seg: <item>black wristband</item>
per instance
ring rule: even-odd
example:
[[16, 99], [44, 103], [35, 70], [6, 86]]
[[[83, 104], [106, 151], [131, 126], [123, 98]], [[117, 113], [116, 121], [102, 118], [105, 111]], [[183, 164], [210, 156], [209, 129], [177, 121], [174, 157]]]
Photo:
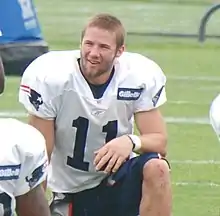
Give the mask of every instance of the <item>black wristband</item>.
[[135, 144], [129, 135], [126, 136], [130, 139], [130, 140], [133, 146], [132, 149], [133, 151], [135, 147]]

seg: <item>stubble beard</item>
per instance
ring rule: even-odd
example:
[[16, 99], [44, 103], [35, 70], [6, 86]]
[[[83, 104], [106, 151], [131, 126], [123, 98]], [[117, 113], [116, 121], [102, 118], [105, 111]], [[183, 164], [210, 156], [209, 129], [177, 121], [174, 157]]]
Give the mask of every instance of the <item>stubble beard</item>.
[[83, 59], [81, 59], [80, 64], [81, 62], [80, 68], [81, 66], [81, 70], [83, 74], [86, 78], [87, 79], [90, 81], [94, 81], [99, 78], [106, 76], [104, 75], [110, 74], [113, 66], [113, 62], [110, 64], [104, 69], [96, 71], [95, 70], [91, 71], [89, 71]]

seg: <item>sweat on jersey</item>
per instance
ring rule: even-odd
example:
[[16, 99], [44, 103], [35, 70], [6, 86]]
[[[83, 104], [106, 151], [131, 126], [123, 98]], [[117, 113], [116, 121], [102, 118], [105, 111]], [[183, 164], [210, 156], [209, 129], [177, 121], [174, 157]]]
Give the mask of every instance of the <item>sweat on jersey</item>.
[[0, 119], [1, 142], [0, 161], [0, 215], [13, 215], [16, 207], [16, 202], [15, 198], [28, 192], [45, 181], [47, 173], [48, 162], [46, 150], [45, 140], [42, 134], [33, 127], [29, 125], [14, 119]]
[[142, 111], [148, 111], [158, 107], [166, 102], [166, 97], [165, 88], [166, 78], [161, 69], [155, 62], [139, 54], [127, 52], [123, 53], [115, 62], [114, 67], [115, 71], [113, 76], [101, 98], [95, 99], [89, 86], [83, 75], [81, 74], [78, 62], [81, 53], [77, 50], [75, 51], [52, 51], [41, 56], [31, 63], [24, 73], [22, 78], [19, 95], [19, 100], [30, 113], [41, 118], [55, 121], [55, 144], [51, 159], [48, 182], [48, 186], [55, 192], [76, 192], [97, 186], [106, 175], [102, 172], [97, 172], [93, 164], [94, 156], [94, 152], [101, 147], [107, 142], [116, 137], [133, 132], [133, 117], [134, 113]]

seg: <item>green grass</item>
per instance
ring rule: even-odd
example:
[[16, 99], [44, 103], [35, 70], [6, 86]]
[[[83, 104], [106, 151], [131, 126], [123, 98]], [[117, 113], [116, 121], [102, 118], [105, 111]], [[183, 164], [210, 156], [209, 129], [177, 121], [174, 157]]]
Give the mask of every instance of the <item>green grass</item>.
[[[102, 1], [89, 1], [55, 0], [51, 1], [39, 0], [35, 1], [44, 36], [49, 45], [51, 50], [73, 49], [78, 48], [80, 31], [85, 22], [87, 17], [99, 12], [110, 12], [120, 17], [125, 24], [129, 32], [142, 32], [163, 31], [189, 33], [196, 33], [198, 28], [199, 22], [204, 13], [207, 9], [209, 5], [201, 4], [186, 4], [182, 5], [176, 4], [163, 4], [158, 1], [144, 2], [146, 1], [112, 1], [108, 0]], [[203, 76], [208, 77], [220, 77], [219, 74], [220, 63], [219, 59], [220, 43], [216, 40], [208, 40], [203, 44], [199, 44], [196, 39], [186, 39], [166, 38], [134, 36], [128, 35], [127, 42], [127, 49], [130, 51], [139, 52], [155, 60], [163, 69], [168, 78], [167, 87], [167, 91], [168, 103], [161, 109], [165, 117], [176, 117], [207, 118], [210, 104], [213, 98], [220, 92], [220, 88], [218, 80], [174, 80], [173, 77], [192, 76], [196, 78]], [[169, 141], [169, 157], [172, 167], [173, 195], [174, 199], [173, 216], [215, 216], [219, 215], [220, 198], [220, 187], [208, 185], [209, 181], [220, 185], [220, 169], [218, 164], [185, 164], [184, 160], [209, 160], [220, 161], [220, 146], [214, 133], [209, 125], [194, 124], [168, 123]], [[0, 97], [0, 111], [3, 112], [23, 111], [23, 107], [17, 103], [17, 94], [19, 83], [19, 78], [13, 77], [7, 78], [7, 84], [5, 94]], [[219, 11], [212, 16], [206, 31], [211, 34], [220, 34], [219, 25]], [[187, 101], [187, 104], [177, 104], [178, 101]], [[182, 182], [189, 183], [189, 185], [177, 185]], [[201, 3], [195, 0], [194, 3]], [[180, 163], [173, 163], [178, 160]], [[25, 118], [19, 118], [25, 121]], [[203, 1], [207, 3], [210, 1]]]

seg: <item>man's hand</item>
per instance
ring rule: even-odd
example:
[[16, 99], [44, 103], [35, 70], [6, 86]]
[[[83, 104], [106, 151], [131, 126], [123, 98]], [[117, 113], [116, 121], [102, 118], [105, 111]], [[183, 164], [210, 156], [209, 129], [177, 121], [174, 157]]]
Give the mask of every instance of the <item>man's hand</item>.
[[115, 138], [106, 144], [101, 148], [95, 152], [96, 157], [95, 155], [94, 164], [95, 166], [97, 171], [102, 170], [103, 167], [105, 167], [104, 171], [105, 173], [116, 172], [120, 167], [129, 157], [132, 151], [133, 145], [130, 139], [125, 135], [123, 135], [123, 136]]

